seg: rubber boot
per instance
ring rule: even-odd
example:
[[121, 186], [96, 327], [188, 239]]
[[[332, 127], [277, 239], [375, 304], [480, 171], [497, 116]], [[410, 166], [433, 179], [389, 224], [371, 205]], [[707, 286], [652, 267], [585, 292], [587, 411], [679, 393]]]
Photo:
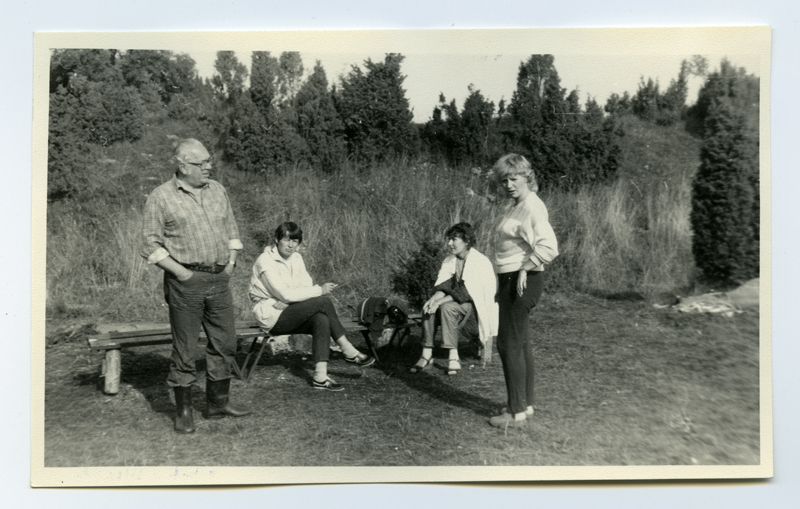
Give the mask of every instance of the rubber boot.
[[177, 413], [175, 421], [175, 432], [187, 434], [195, 432], [195, 427], [193, 417], [192, 394], [192, 386], [186, 387], [174, 387], [174, 391]]
[[239, 409], [233, 406], [229, 401], [230, 379], [215, 381], [206, 379], [207, 408], [206, 419], [218, 419], [226, 416], [239, 417], [249, 415], [252, 411]]

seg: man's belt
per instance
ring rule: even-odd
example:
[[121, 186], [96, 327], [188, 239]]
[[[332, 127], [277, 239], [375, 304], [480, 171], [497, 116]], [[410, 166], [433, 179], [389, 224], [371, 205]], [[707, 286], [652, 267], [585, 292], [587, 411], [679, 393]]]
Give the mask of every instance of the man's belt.
[[184, 267], [192, 271], [197, 271], [210, 273], [217, 274], [221, 272], [225, 269], [226, 265], [221, 265], [217, 264], [213, 265], [197, 264], [180, 264]]

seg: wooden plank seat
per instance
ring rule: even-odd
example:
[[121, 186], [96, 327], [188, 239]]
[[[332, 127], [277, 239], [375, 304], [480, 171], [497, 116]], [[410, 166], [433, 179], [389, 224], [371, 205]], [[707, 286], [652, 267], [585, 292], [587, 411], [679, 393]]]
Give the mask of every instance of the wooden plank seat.
[[[88, 341], [89, 348], [96, 351], [106, 351], [102, 366], [102, 374], [105, 378], [104, 393], [112, 395], [118, 393], [121, 373], [121, 349], [129, 347], [172, 344], [172, 335], [169, 326], [157, 329], [111, 332], [89, 336]], [[240, 340], [253, 338], [245, 358], [240, 366], [235, 361], [232, 366], [237, 377], [248, 383], [255, 367], [258, 363], [267, 344], [274, 339], [271, 335], [262, 331], [257, 322], [236, 322], [237, 345]], [[340, 316], [340, 320], [347, 332], [360, 332], [375, 359], [379, 362], [379, 357], [366, 327], [350, 317]], [[398, 347], [408, 334], [411, 327], [420, 325], [421, 315], [410, 315], [406, 323], [398, 326], [393, 324], [386, 327], [394, 330], [387, 345], [391, 346], [397, 337]], [[201, 330], [200, 339], [205, 339], [205, 333]]]

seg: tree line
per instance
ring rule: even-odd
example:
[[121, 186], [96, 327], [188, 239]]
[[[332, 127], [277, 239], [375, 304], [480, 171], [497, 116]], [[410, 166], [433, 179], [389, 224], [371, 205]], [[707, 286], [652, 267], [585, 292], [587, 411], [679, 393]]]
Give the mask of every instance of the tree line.
[[415, 125], [403, 85], [402, 54], [389, 53], [382, 61], [365, 60], [362, 67], [352, 65], [350, 72], [331, 85], [319, 61], [308, 74], [297, 51], [273, 55], [267, 51], [253, 51], [249, 69], [230, 51], [218, 51], [213, 77], [203, 80], [198, 77], [194, 61], [188, 56], [167, 51], [55, 50], [51, 58], [50, 151], [51, 198], [68, 195], [75, 190], [76, 175], [91, 145], [104, 145], [124, 140], [133, 141], [142, 136], [145, 119], [159, 114], [182, 121], [199, 123], [213, 131], [215, 147], [240, 170], [260, 173], [280, 170], [287, 165], [308, 164], [331, 173], [343, 164], [375, 162], [398, 157], [424, 157], [453, 166], [484, 167], [511, 150], [526, 154], [542, 169], [542, 186], [571, 186], [609, 179], [618, 166], [620, 132], [593, 99], [581, 108], [575, 91], [569, 94], [561, 86], [552, 55], [534, 55], [520, 65], [517, 86], [507, 107], [502, 100], [497, 107], [470, 84], [469, 95], [461, 108], [441, 96], [429, 122]]
[[[622, 115], [633, 115], [663, 127], [682, 122], [691, 133], [704, 139], [700, 168], [693, 189], [692, 225], [695, 232], [694, 251], [697, 264], [710, 277], [739, 279], [758, 273], [758, 79], [724, 60], [719, 70], [708, 74], [708, 63], [699, 56], [682, 62], [678, 75], [662, 93], [658, 82], [642, 77], [636, 94], [612, 94], [602, 108], [592, 96], [581, 106], [577, 90], [568, 91], [561, 86], [553, 55], [533, 55], [519, 64], [516, 87], [507, 105], [503, 99], [496, 105], [471, 84], [461, 107], [441, 94], [428, 122], [416, 125], [403, 87], [402, 54], [388, 53], [381, 62], [368, 59], [331, 84], [319, 60], [308, 73], [298, 52], [252, 51], [249, 69], [232, 51], [218, 51], [212, 78], [200, 79], [192, 57], [170, 51], [132, 50], [65, 49], [52, 51], [50, 70], [50, 104], [48, 150], [48, 197], [51, 201], [75, 196], [86, 183], [86, 167], [95, 161], [98, 147], [141, 139], [148, 122], [171, 119], [192, 127], [223, 159], [242, 171], [265, 174], [296, 165], [308, 165], [330, 173], [347, 164], [372, 164], [389, 159], [422, 157], [454, 168], [487, 168], [500, 156], [511, 151], [526, 155], [537, 169], [540, 187], [569, 189], [605, 182], [615, 177], [621, 161]], [[693, 75], [705, 79], [696, 104], [687, 109], [688, 78]]]

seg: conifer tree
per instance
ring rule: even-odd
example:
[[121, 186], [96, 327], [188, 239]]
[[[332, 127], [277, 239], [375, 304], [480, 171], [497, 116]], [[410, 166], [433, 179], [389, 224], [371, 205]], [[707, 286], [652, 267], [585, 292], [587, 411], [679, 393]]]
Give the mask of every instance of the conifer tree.
[[312, 73], [296, 94], [297, 130], [308, 146], [310, 162], [326, 171], [332, 171], [336, 169], [346, 156], [346, 146], [343, 133], [343, 125], [336, 111], [329, 88], [325, 72], [319, 61], [317, 61]]
[[690, 63], [683, 59], [677, 80], [673, 79], [664, 94], [660, 99], [659, 105], [662, 115], [661, 124], [668, 125], [682, 118], [685, 112], [687, 95], [688, 95], [688, 79], [690, 72]]
[[49, 98], [48, 173], [48, 199], [59, 199], [75, 195], [88, 186], [87, 168], [92, 154], [98, 147], [105, 147], [119, 141], [135, 141], [143, 135], [145, 106], [142, 96], [136, 88], [126, 84], [118, 62], [120, 54], [117, 50], [70, 50], [55, 50], [51, 57], [50, 83], [53, 88]]
[[701, 149], [701, 164], [693, 184], [691, 221], [693, 232], [693, 252], [697, 266], [708, 280], [728, 283], [745, 281], [759, 275], [760, 203], [758, 128], [758, 78], [749, 75], [742, 69], [734, 69], [727, 61], [723, 61], [720, 71], [711, 74], [701, 90], [694, 115], [705, 115], [703, 126], [704, 140]]
[[280, 85], [279, 89], [281, 103], [294, 106], [295, 97], [303, 83], [302, 78], [303, 78], [304, 68], [301, 57], [299, 52], [283, 52], [280, 57], [279, 62], [280, 72]]
[[557, 187], [572, 188], [584, 184], [604, 181], [613, 176], [619, 165], [620, 150], [616, 138], [618, 134], [613, 118], [604, 119], [599, 107], [593, 108], [589, 115], [580, 111], [576, 90], [565, 99], [566, 90], [562, 88], [552, 55], [533, 55], [520, 65], [516, 88], [509, 106], [510, 121], [504, 122], [503, 134], [506, 138], [506, 147], [526, 155], [536, 169], [541, 187]]
[[642, 75], [637, 92], [631, 100], [631, 108], [633, 113], [644, 120], [655, 121], [659, 114], [659, 102], [660, 98], [659, 83], [650, 78], [645, 82]]
[[621, 97], [617, 93], [612, 93], [604, 107], [604, 111], [612, 115], [621, 115], [631, 112], [631, 101], [629, 93], [626, 90]]
[[468, 88], [470, 93], [466, 99], [461, 114], [461, 129], [465, 147], [465, 162], [472, 164], [488, 164], [500, 156], [496, 147], [498, 135], [493, 121], [494, 109], [494, 103], [485, 99], [478, 89], [471, 84]]
[[251, 60], [250, 98], [265, 119], [274, 118], [275, 114], [272, 110], [275, 106], [274, 103], [278, 95], [280, 67], [277, 59], [271, 56], [269, 51], [253, 51]]
[[281, 110], [278, 103], [279, 92], [282, 80], [282, 73], [278, 60], [265, 51], [255, 51], [252, 55], [251, 65], [252, 73], [250, 89], [238, 99], [230, 115], [226, 138], [224, 144], [227, 159], [233, 161], [239, 169], [246, 171], [265, 172], [282, 168], [305, 160], [307, 156], [307, 145]]
[[173, 98], [179, 95], [186, 97], [192, 94], [196, 85], [197, 74], [194, 60], [187, 54], [177, 54], [164, 50], [129, 50], [120, 56], [119, 61], [120, 70], [127, 84], [136, 88], [141, 91], [148, 87], [153, 87], [161, 101], [165, 104], [169, 104]]
[[212, 82], [217, 92], [221, 98], [233, 103], [244, 90], [244, 84], [248, 76], [248, 71], [245, 65], [239, 62], [238, 59], [233, 51], [218, 51], [214, 66], [215, 72], [212, 78]]
[[485, 99], [481, 93], [471, 83], [468, 88], [469, 94], [460, 113], [454, 99], [449, 104], [441, 93], [439, 104], [434, 110], [431, 120], [424, 125], [421, 135], [429, 151], [442, 156], [452, 165], [489, 165], [501, 155], [499, 133], [494, 115], [494, 103]]
[[335, 104], [343, 123], [348, 146], [348, 152], [357, 159], [366, 161], [383, 159], [395, 155], [414, 155], [418, 150], [418, 138], [411, 111], [402, 85], [405, 78], [399, 70], [404, 57], [400, 54], [390, 53], [385, 55], [384, 62], [372, 62], [370, 58], [364, 62], [365, 72], [353, 65], [351, 72], [341, 80], [341, 87], [336, 96]]
[[280, 170], [287, 166], [301, 162], [306, 159], [307, 147], [304, 141], [291, 127], [286, 125], [278, 118], [271, 123], [264, 117], [259, 109], [250, 98], [250, 94], [246, 93], [241, 96], [232, 109], [227, 135], [224, 142], [226, 158], [234, 163], [240, 170], [263, 173]]

